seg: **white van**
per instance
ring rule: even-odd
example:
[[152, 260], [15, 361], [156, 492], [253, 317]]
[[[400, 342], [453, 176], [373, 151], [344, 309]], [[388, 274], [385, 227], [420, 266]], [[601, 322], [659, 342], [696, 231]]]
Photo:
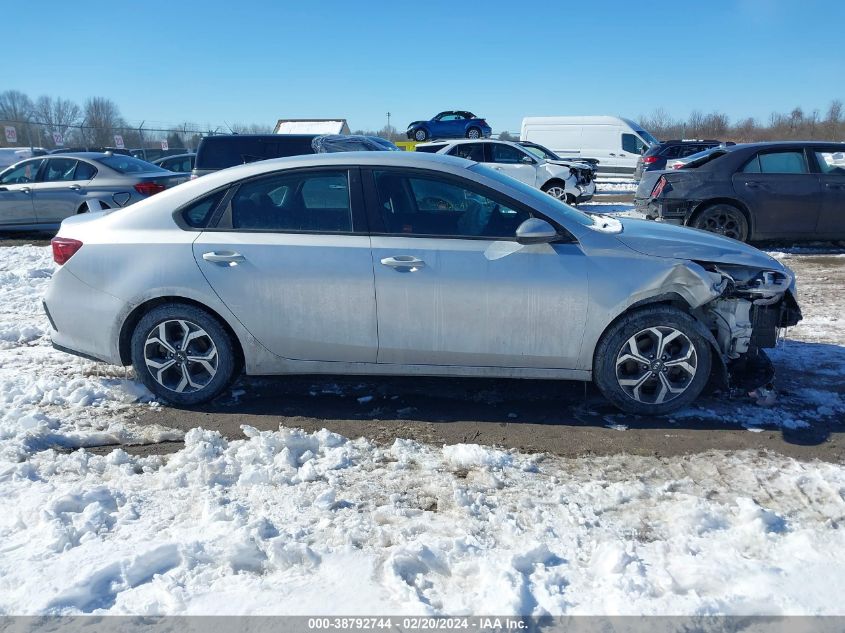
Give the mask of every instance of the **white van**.
[[555, 117], [527, 117], [523, 119], [520, 137], [520, 141], [531, 141], [547, 147], [563, 158], [572, 157], [599, 160], [598, 173], [604, 176], [632, 177], [637, 161], [644, 149], [659, 142], [637, 123], [627, 119], [610, 116], [557, 116]]
[[0, 148], [0, 169], [7, 167], [20, 161], [38, 155], [43, 155], [47, 153], [43, 148], [33, 148], [35, 149], [16, 147], [9, 148]]

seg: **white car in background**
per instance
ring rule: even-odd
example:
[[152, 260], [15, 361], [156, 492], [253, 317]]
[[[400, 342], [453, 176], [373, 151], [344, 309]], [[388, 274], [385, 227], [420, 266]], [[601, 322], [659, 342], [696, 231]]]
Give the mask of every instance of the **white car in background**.
[[588, 163], [569, 160], [551, 160], [542, 157], [540, 153], [514, 142], [482, 139], [470, 139], [416, 144], [415, 151], [444, 154], [468, 159], [483, 164], [547, 193], [560, 200], [573, 205], [591, 200], [597, 188], [593, 179], [594, 167]]

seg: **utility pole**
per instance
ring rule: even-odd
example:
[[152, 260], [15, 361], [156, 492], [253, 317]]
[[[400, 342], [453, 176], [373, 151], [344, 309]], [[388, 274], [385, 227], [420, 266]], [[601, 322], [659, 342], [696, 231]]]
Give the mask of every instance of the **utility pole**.
[[[387, 115], [387, 127], [388, 137], [392, 136], [391, 135], [391, 131], [390, 122], [391, 114], [388, 110]], [[388, 138], [387, 140], [393, 140], [389, 138]]]

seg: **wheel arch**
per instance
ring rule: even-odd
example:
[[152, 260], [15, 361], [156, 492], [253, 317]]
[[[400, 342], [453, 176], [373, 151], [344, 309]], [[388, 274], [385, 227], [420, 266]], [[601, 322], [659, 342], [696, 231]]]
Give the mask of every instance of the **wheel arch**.
[[720, 204], [724, 204], [732, 206], [738, 209], [744, 216], [748, 225], [748, 240], [752, 239], [756, 228], [753, 219], [752, 215], [746, 204], [736, 198], [724, 197], [710, 198], [700, 202], [694, 206], [685, 223], [686, 226], [691, 226], [694, 221], [701, 213], [707, 209]]
[[245, 357], [242, 342], [230, 324], [219, 312], [197, 300], [179, 296], [160, 296], [148, 299], [132, 309], [122, 323], [118, 339], [118, 347], [121, 362], [125, 365], [131, 365], [131, 338], [137, 324], [146, 313], [158, 306], [173, 303], [181, 303], [199, 308], [207, 312], [218, 321], [230, 337], [236, 356], [236, 374], [245, 367]]
[[727, 363], [712, 332], [705, 326], [686, 300], [678, 293], [671, 292], [657, 295], [640, 300], [627, 307], [606, 325], [597, 340], [593, 352], [591, 371], [595, 372], [597, 353], [601, 342], [611, 329], [622, 320], [640, 312], [661, 306], [672, 306], [688, 314], [694, 321], [697, 331], [710, 345], [712, 353], [712, 357], [718, 361], [711, 364], [711, 380], [718, 369], [718, 380], [723, 385], [728, 385]]

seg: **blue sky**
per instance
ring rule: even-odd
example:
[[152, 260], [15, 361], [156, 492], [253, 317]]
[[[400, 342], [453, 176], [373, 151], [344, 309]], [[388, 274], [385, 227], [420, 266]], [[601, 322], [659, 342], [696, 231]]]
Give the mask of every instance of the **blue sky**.
[[764, 0], [548, 2], [463, 1], [387, 2], [159, 1], [92, 0], [80, 2], [12, 3], [3, 8], [7, 56], [0, 79], [0, 90], [15, 88], [34, 96], [49, 94], [81, 101], [92, 95], [112, 97], [130, 122], [272, 123], [279, 118], [346, 117], [352, 128], [380, 128], [389, 110], [397, 128], [445, 109], [468, 109], [488, 118], [495, 130], [518, 131], [523, 115], [615, 114], [634, 118], [661, 106], [674, 116], [685, 117], [692, 109], [724, 111], [733, 119], [751, 115], [765, 121], [772, 111], [787, 111], [796, 105], [824, 112], [832, 98], [845, 99], [845, 0]]

